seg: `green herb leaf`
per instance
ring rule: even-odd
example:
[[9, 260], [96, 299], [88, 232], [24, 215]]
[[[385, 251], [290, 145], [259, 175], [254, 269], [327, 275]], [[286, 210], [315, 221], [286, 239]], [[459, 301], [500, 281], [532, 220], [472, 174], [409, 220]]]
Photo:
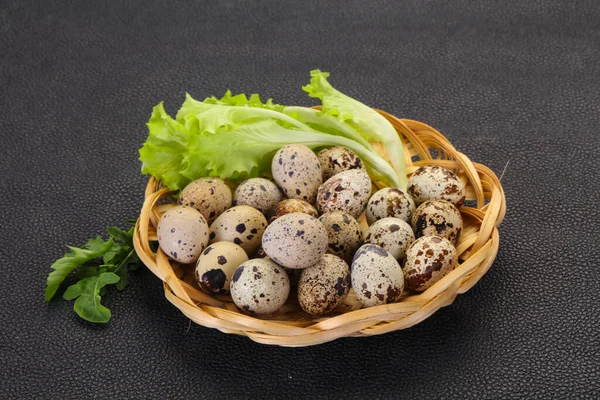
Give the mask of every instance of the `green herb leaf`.
[[100, 292], [106, 285], [117, 283], [120, 279], [118, 275], [110, 272], [105, 272], [96, 277], [92, 277], [84, 279], [75, 284], [70, 286], [65, 292], [63, 297], [68, 300], [76, 299], [74, 309], [80, 317], [90, 322], [97, 323], [107, 323], [111, 316], [111, 311], [101, 304], [101, 299]]
[[49, 301], [55, 294], [59, 286], [64, 281], [65, 277], [79, 266], [93, 260], [98, 257], [102, 256], [113, 244], [112, 238], [105, 242], [99, 237], [91, 239], [81, 248], [67, 246], [71, 251], [61, 258], [54, 262], [51, 266], [53, 270], [49, 275], [47, 279], [47, 285], [45, 295], [45, 301]]

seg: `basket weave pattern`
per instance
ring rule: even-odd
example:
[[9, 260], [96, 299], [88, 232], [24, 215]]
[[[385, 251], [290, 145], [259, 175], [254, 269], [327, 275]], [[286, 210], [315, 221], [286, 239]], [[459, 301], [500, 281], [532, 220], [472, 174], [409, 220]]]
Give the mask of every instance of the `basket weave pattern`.
[[[200, 290], [194, 281], [193, 266], [182, 265], [170, 260], [160, 249], [154, 253], [149, 242], [157, 240], [156, 227], [162, 213], [172, 205], [164, 202], [170, 195], [168, 189], [162, 187], [158, 181], [151, 177], [146, 189], [144, 204], [136, 226], [134, 241], [136, 252], [145, 264], [163, 282], [165, 297], [195, 323], [227, 333], [244, 335], [259, 343], [286, 346], [308, 346], [322, 343], [348, 336], [367, 336], [381, 334], [410, 327], [426, 319], [441, 307], [451, 304], [457, 295], [466, 292], [478, 282], [491, 266], [497, 254], [499, 246], [499, 235], [497, 227], [502, 221], [506, 210], [503, 190], [496, 175], [486, 166], [473, 162], [463, 154], [458, 152], [444, 136], [431, 127], [421, 122], [397, 118], [382, 111], [376, 110], [391, 122], [404, 143], [407, 171], [409, 175], [422, 165], [437, 165], [454, 170], [467, 187], [467, 200], [473, 200], [475, 207], [463, 206], [459, 209], [464, 219], [464, 227], [456, 250], [461, 261], [458, 267], [420, 295], [407, 293], [399, 302], [362, 309], [352, 290], [345, 301], [329, 316], [313, 317], [303, 312], [298, 305], [294, 291], [290, 292], [290, 299], [277, 313], [267, 316], [256, 317], [242, 313], [228, 296], [211, 297]], [[362, 226], [366, 227], [363, 214], [360, 221]]]

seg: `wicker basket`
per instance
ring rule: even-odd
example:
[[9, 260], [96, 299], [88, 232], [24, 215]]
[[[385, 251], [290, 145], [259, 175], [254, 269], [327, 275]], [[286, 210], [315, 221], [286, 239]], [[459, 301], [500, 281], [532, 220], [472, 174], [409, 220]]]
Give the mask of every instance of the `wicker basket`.
[[[467, 198], [474, 207], [462, 206], [460, 210], [464, 220], [464, 229], [456, 248], [461, 261], [458, 267], [424, 292], [416, 295], [407, 295], [396, 303], [362, 309], [352, 290], [345, 301], [331, 315], [324, 317], [312, 317], [301, 310], [293, 293], [288, 301], [277, 313], [267, 316], [255, 317], [242, 313], [233, 303], [229, 296], [212, 297], [199, 290], [194, 278], [193, 266], [179, 264], [168, 259], [162, 251], [153, 252], [149, 242], [157, 240], [156, 227], [161, 214], [172, 205], [164, 201], [170, 194], [167, 188], [163, 188], [154, 178], [150, 179], [145, 192], [145, 201], [135, 230], [134, 243], [137, 254], [152, 272], [163, 281], [165, 297], [195, 323], [229, 333], [244, 335], [259, 343], [286, 346], [307, 346], [323, 343], [347, 336], [367, 336], [381, 334], [410, 327], [426, 319], [441, 307], [451, 304], [457, 295], [467, 291], [480, 280], [493, 263], [499, 249], [499, 236], [497, 228], [505, 214], [505, 197], [499, 181], [495, 174], [487, 167], [473, 162], [455, 149], [447, 139], [433, 128], [418, 121], [399, 119], [384, 112], [376, 110], [392, 123], [405, 145], [405, 156], [409, 175], [422, 165], [439, 165], [456, 171], [467, 187]], [[366, 224], [363, 214], [360, 223]]]

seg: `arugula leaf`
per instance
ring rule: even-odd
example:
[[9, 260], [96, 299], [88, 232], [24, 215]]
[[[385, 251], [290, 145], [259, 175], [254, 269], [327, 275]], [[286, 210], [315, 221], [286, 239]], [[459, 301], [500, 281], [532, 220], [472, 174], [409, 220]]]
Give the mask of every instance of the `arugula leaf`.
[[[109, 310], [100, 304], [101, 297], [107, 293], [107, 285], [115, 284], [118, 290], [124, 290], [129, 281], [128, 271], [137, 269], [142, 263], [134, 249], [133, 242], [134, 226], [126, 231], [114, 226], [107, 228], [109, 239], [105, 242], [99, 236], [90, 240], [81, 248], [70, 247], [71, 253], [53, 263], [53, 269], [48, 278], [48, 286], [46, 290], [46, 301], [50, 300], [56, 292], [59, 285], [69, 273], [76, 270], [75, 275], [79, 282], [67, 288], [63, 296], [67, 301], [77, 298], [74, 308], [78, 315], [82, 318], [95, 323], [107, 322], [111, 315]], [[134, 225], [135, 221], [127, 223]]]
[[70, 249], [70, 253], [65, 254], [63, 257], [54, 262], [51, 266], [53, 270], [49, 275], [47, 279], [47, 285], [45, 295], [45, 301], [49, 301], [55, 294], [59, 286], [64, 280], [68, 274], [75, 270], [78, 266], [86, 263], [104, 254], [113, 244], [112, 238], [105, 242], [99, 237], [91, 239], [81, 248], [66, 246]]
[[100, 292], [106, 285], [117, 283], [120, 279], [118, 275], [110, 272], [105, 272], [97, 276], [84, 279], [75, 284], [70, 286], [65, 292], [63, 296], [66, 300], [71, 300], [76, 299], [74, 309], [80, 317], [88, 321], [96, 323], [107, 323], [111, 316], [110, 310], [101, 304], [101, 299]]
[[358, 131], [365, 139], [382, 143], [386, 150], [395, 171], [400, 180], [399, 188], [405, 190], [407, 183], [405, 161], [402, 143], [396, 131], [389, 121], [371, 108], [335, 89], [327, 80], [330, 74], [317, 69], [312, 71], [310, 83], [302, 88], [312, 97], [320, 99], [322, 103], [322, 114], [334, 117]]

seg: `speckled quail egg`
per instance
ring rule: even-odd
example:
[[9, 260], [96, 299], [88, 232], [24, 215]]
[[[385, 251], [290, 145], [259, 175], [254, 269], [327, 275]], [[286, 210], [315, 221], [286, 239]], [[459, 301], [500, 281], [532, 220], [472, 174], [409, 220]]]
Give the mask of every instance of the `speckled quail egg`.
[[298, 144], [291, 144], [283, 147], [276, 153], [272, 161], [272, 174], [275, 182], [282, 190], [286, 197], [300, 199], [313, 203], [319, 187], [323, 181], [322, 176], [321, 167], [316, 155], [306, 146]]
[[397, 260], [401, 260], [404, 256], [406, 251], [415, 240], [415, 236], [410, 225], [402, 219], [389, 217], [378, 220], [374, 224], [370, 226], [366, 233], [365, 239], [365, 243], [373, 243], [383, 248], [387, 251]]
[[349, 293], [350, 285], [350, 269], [346, 262], [336, 256], [329, 254], [325, 254], [321, 258], [315, 265], [302, 270], [298, 284], [298, 298], [301, 308], [310, 315], [324, 315], [329, 313], [342, 303]]
[[370, 199], [366, 208], [366, 217], [369, 225], [380, 219], [388, 217], [396, 217], [410, 223], [411, 219], [416, 207], [413, 199], [401, 190], [396, 188], [385, 188], [376, 192]]
[[200, 288], [205, 292], [211, 294], [216, 293], [221, 294], [225, 294], [229, 292], [231, 278], [236, 269], [244, 262], [248, 260], [248, 256], [241, 247], [231, 242], [222, 241], [214, 243], [206, 247], [198, 259], [195, 270], [195, 276]]
[[440, 200], [431, 200], [423, 203], [417, 208], [413, 216], [412, 222], [412, 226], [415, 232], [416, 238], [427, 235], [443, 237], [449, 240], [455, 246], [458, 242], [463, 226], [463, 221], [459, 210], [451, 202]]
[[324, 181], [335, 175], [346, 170], [357, 169], [366, 170], [364, 164], [357, 154], [347, 148], [340, 146], [333, 146], [320, 151], [317, 156], [321, 166]]
[[407, 192], [413, 199], [417, 206], [428, 200], [446, 200], [451, 202], [458, 207], [459, 207], [465, 202], [466, 190], [465, 186], [455, 173], [448, 169], [438, 166], [425, 166], [417, 169], [409, 179]]
[[210, 227], [210, 239], [211, 243], [222, 241], [230, 241], [242, 247], [251, 258], [260, 246], [263, 234], [267, 225], [267, 220], [261, 212], [252, 207], [243, 205], [230, 208], [220, 215], [213, 223]]
[[232, 205], [232, 195], [231, 190], [224, 181], [218, 178], [205, 177], [196, 180], [188, 184], [182, 191], [178, 199], [178, 204], [192, 207], [200, 211], [207, 221], [209, 225], [222, 213]]
[[363, 236], [360, 225], [356, 219], [347, 213], [339, 211], [323, 214], [318, 220], [326, 227], [328, 235], [328, 252], [337, 256], [350, 263], [357, 248], [362, 244]]
[[209, 239], [209, 228], [205, 218], [201, 213], [194, 208], [185, 206], [175, 206], [166, 211], [159, 220], [157, 230], [159, 245], [165, 254], [170, 258], [184, 264], [192, 263], [196, 261], [208, 243]]
[[282, 197], [281, 193], [276, 185], [272, 182], [263, 178], [251, 178], [241, 183], [236, 189], [233, 195], [233, 205], [247, 205], [256, 208], [264, 214], [269, 214], [277, 205], [281, 201]]
[[297, 212], [305, 213], [314, 217], [318, 217], [318, 213], [316, 209], [310, 204], [304, 200], [296, 199], [285, 199], [278, 203], [274, 211], [270, 221], [272, 222], [276, 219], [284, 215]]
[[315, 264], [327, 250], [328, 244], [328, 236], [324, 225], [315, 218], [307, 214], [301, 213], [291, 213], [283, 216], [274, 221], [267, 228], [262, 239], [262, 246], [267, 256], [277, 263], [285, 267], [295, 269], [300, 269], [308, 267]]
[[279, 266], [271, 260], [262, 258], [264, 259], [253, 259], [242, 263], [234, 273], [231, 282], [230, 290], [233, 301], [240, 308], [248, 312], [256, 314], [269, 314], [275, 312], [284, 304], [288, 297], [290, 290], [290, 285], [288, 277], [283, 268]]
[[423, 236], [415, 241], [407, 251], [406, 256], [406, 261], [403, 271], [407, 289], [418, 292], [424, 291], [442, 278], [458, 266], [458, 258], [456, 250], [452, 243], [446, 239], [435, 236]]
[[342, 172], [333, 176], [320, 186], [317, 195], [317, 208], [322, 214], [335, 211], [342, 211], [346, 212], [355, 218], [359, 217], [365, 209], [371, 193], [371, 181], [368, 174], [364, 171], [355, 169]]
[[404, 278], [402, 269], [394, 257], [383, 248], [374, 244], [366, 244], [361, 246], [355, 255], [351, 268], [351, 280], [353, 289], [358, 300], [366, 307], [391, 303], [400, 299], [404, 286]]

